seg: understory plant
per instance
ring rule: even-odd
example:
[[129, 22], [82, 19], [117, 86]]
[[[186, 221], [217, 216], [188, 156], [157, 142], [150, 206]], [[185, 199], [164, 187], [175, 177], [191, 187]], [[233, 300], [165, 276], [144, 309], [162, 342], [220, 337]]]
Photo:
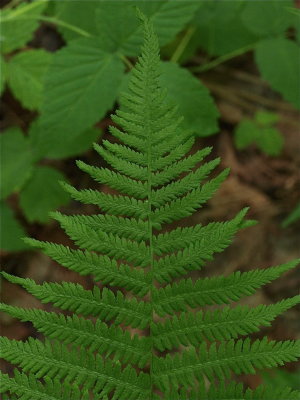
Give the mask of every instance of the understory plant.
[[111, 117], [117, 126], [110, 126], [110, 133], [117, 139], [114, 143], [104, 139], [101, 146], [95, 144], [95, 149], [113, 169], [95, 167], [78, 160], [78, 167], [98, 182], [108, 185], [120, 194], [109, 194], [90, 189], [78, 190], [68, 184], [63, 185], [75, 200], [99, 206], [102, 213], [94, 215], [66, 215], [56, 212], [53, 216], [79, 248], [74, 249], [58, 244], [27, 239], [27, 243], [32, 244], [65, 267], [82, 275], [90, 275], [96, 280], [92, 290], [70, 282], [36, 284], [33, 280], [2, 273], [7, 280], [20, 285], [38, 299], [67, 312], [52, 312], [39, 309], [28, 309], [2, 304], [1, 310], [23, 321], [30, 321], [45, 337], [45, 342], [31, 337], [25, 342], [1, 338], [1, 357], [17, 366], [13, 377], [1, 374], [1, 391], [13, 398], [24, 400], [86, 400], [91, 399], [136, 400], [246, 399], [285, 400], [299, 399], [299, 393], [287, 387], [261, 386], [251, 391], [235, 381], [235, 375], [254, 373], [259, 369], [275, 367], [297, 359], [300, 355], [300, 343], [293, 340], [278, 342], [266, 338], [251, 340], [250, 334], [258, 331], [260, 326], [269, 326], [274, 318], [300, 301], [300, 295], [269, 305], [250, 306], [233, 304], [297, 265], [298, 260], [274, 267], [193, 280], [188, 277], [189, 272], [199, 270], [218, 253], [228, 246], [237, 232], [250, 224], [245, 219], [247, 209], [242, 210], [232, 220], [165, 230], [168, 224], [191, 215], [211, 198], [228, 174], [226, 170], [208, 179], [221, 160], [202, 161], [211, 153], [211, 147], [192, 152], [194, 137], [183, 129], [176, 108], [166, 100], [166, 92], [159, 85], [159, 45], [151, 23], [140, 13], [144, 28], [144, 43], [141, 56], [133, 70], [127, 93], [123, 93], [122, 108]]

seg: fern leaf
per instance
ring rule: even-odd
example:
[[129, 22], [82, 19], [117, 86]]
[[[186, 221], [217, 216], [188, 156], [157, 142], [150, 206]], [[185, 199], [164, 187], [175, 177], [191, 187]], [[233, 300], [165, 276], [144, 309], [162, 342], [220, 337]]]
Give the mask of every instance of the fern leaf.
[[152, 221], [159, 224], [172, 222], [191, 215], [199, 208], [210, 199], [225, 179], [228, 174], [228, 170], [225, 170], [215, 178], [206, 183], [201, 187], [192, 191], [185, 196], [171, 202], [166, 205], [156, 209], [152, 215]]
[[[94, 148], [103, 159], [107, 161], [112, 167], [122, 174], [124, 174], [134, 179], [143, 181], [147, 181], [148, 172], [146, 167], [142, 167], [135, 161], [127, 161], [125, 156], [126, 152], [123, 148], [124, 154], [118, 157], [110, 151], [108, 151], [102, 146], [95, 144]], [[140, 155], [141, 159], [145, 158], [141, 153]], [[119, 144], [115, 146], [120, 146]], [[129, 151], [131, 149], [127, 148]]]
[[132, 263], [137, 266], [144, 266], [149, 265], [149, 259], [150, 255], [149, 248], [144, 241], [138, 242], [124, 238], [121, 238], [117, 235], [112, 233], [108, 234], [100, 231], [96, 231], [88, 226], [77, 222], [71, 219], [61, 218], [57, 215], [56, 219], [58, 220], [70, 238], [81, 248], [102, 253], [114, 258], [125, 260]]
[[86, 204], [92, 204], [97, 205], [104, 211], [109, 213], [109, 214], [118, 216], [120, 215], [129, 216], [133, 216], [139, 218], [146, 218], [148, 214], [148, 208], [147, 203], [136, 199], [125, 196], [117, 196], [104, 194], [98, 191], [89, 189], [77, 190], [70, 185], [64, 183], [63, 186], [65, 189], [74, 199]]
[[245, 306], [240, 306], [233, 308], [226, 307], [221, 310], [193, 313], [182, 313], [179, 317], [175, 316], [170, 319], [167, 319], [165, 323], [153, 323], [151, 326], [155, 347], [161, 351], [168, 349], [178, 348], [180, 344], [187, 346], [189, 345], [198, 346], [203, 340], [208, 339], [209, 341], [226, 340], [258, 331], [260, 326], [270, 326], [270, 322], [279, 315], [300, 302], [300, 295], [269, 306], [262, 305], [252, 308]]
[[[231, 382], [225, 385], [223, 381], [220, 385], [211, 385], [207, 391], [204, 384], [200, 385], [197, 389], [188, 390], [184, 388], [179, 391], [173, 388], [172, 388], [170, 392], [163, 397], [163, 400], [259, 400], [299, 400], [300, 396], [300, 392], [286, 387], [275, 388], [273, 387], [261, 385], [254, 390], [248, 389], [244, 391], [243, 385]], [[155, 400], [160, 400], [161, 396], [154, 397]]]
[[112, 171], [107, 168], [99, 168], [88, 165], [81, 161], [77, 161], [78, 167], [83, 171], [87, 173], [96, 181], [105, 184], [109, 184], [111, 188], [118, 190], [119, 192], [127, 194], [134, 197], [138, 199], [142, 199], [146, 198], [148, 194], [147, 189], [147, 185], [143, 182], [132, 179], [122, 174]]
[[203, 165], [195, 172], [189, 174], [183, 178], [159, 189], [153, 191], [152, 196], [153, 206], [157, 207], [161, 206], [172, 200], [177, 198], [185, 194], [194, 189], [198, 188], [200, 184], [210, 173], [217, 165], [219, 162], [219, 158]]
[[211, 153], [211, 148], [193, 151], [194, 138], [183, 128], [182, 117], [177, 114], [177, 107], [169, 103], [166, 91], [160, 87], [160, 64], [158, 40], [148, 19], [138, 11], [143, 24], [145, 37], [142, 53], [131, 73], [127, 93], [121, 95], [122, 108], [111, 117], [117, 126], [109, 127], [116, 143], [104, 140], [101, 146], [95, 144], [95, 149], [112, 168], [101, 168], [78, 161], [78, 166], [96, 181], [108, 185], [120, 194], [112, 195], [89, 189], [78, 190], [67, 184], [62, 184], [71, 197], [84, 203], [97, 205], [103, 215], [83, 216], [65, 216], [59, 213], [52, 214], [78, 248], [72, 249], [62, 245], [27, 239], [27, 243], [34, 245], [65, 267], [82, 275], [90, 274], [96, 282], [110, 285], [101, 289], [95, 284], [91, 290], [69, 282], [36, 284], [32, 279], [18, 278], [3, 272], [6, 279], [21, 286], [38, 299], [68, 312], [52, 312], [0, 305], [1, 310], [23, 321], [30, 321], [46, 338], [45, 342], [31, 338], [26, 342], [0, 338], [2, 358], [23, 369], [24, 375], [16, 371], [14, 377], [3, 376], [2, 392], [9, 392], [12, 399], [31, 400], [151, 400], [163, 398], [171, 400], [269, 400], [268, 393], [275, 400], [299, 398], [299, 393], [288, 389], [259, 387], [253, 391], [234, 383], [232, 374], [254, 373], [256, 369], [278, 366], [300, 357], [300, 341], [270, 342], [265, 338], [251, 342], [250, 335], [262, 326], [268, 326], [274, 318], [300, 301], [299, 295], [273, 305], [253, 307], [239, 306], [193, 312], [193, 308], [228, 304], [250, 294], [298, 264], [299, 259], [276, 267], [195, 280], [188, 279], [174, 280], [190, 271], [199, 269], [218, 252], [225, 249], [239, 230], [252, 225], [253, 221], [244, 221], [246, 208], [229, 221], [176, 229], [160, 234], [163, 225], [189, 216], [211, 198], [228, 174], [226, 169], [211, 179], [211, 174], [218, 165], [219, 159], [205, 162], [204, 158]]
[[168, 255], [154, 262], [154, 271], [156, 279], [160, 282], [167, 282], [174, 278], [185, 274], [189, 270], [201, 269], [205, 261], [212, 259], [212, 255], [217, 252], [221, 252], [231, 243], [233, 235], [238, 231], [242, 220], [248, 209], [246, 208], [239, 213], [234, 219], [217, 227], [215, 226], [209, 226], [202, 238], [199, 241], [193, 242], [182, 251], [177, 252], [176, 254]]
[[3, 389], [13, 394], [17, 395], [19, 400], [88, 400], [90, 399], [88, 391], [83, 392], [77, 385], [71, 385], [66, 382], [63, 384], [56, 380], [54, 381], [46, 377], [44, 384], [37, 380], [34, 375], [21, 374], [18, 370], [15, 370], [14, 378], [10, 378], [8, 375], [0, 373], [0, 379]]
[[96, 215], [74, 215], [70, 216], [68, 215], [64, 215], [59, 212], [52, 212], [51, 216], [59, 222], [64, 223], [68, 221], [72, 221], [79, 224], [87, 226], [97, 231], [101, 231], [107, 233], [117, 234], [118, 236], [139, 241], [144, 241], [148, 239], [148, 228], [147, 221], [139, 220], [132, 218], [117, 217], [115, 216], [98, 214]]
[[22, 321], [31, 322], [35, 328], [49, 338], [59, 340], [67, 344], [79, 345], [83, 348], [87, 349], [91, 352], [97, 350], [100, 354], [113, 355], [115, 360], [120, 359], [124, 362], [128, 362], [132, 364], [136, 364], [142, 369], [149, 360], [150, 340], [148, 337], [140, 338], [135, 334], [132, 338], [128, 331], [124, 331], [120, 328], [113, 325], [109, 326], [98, 319], [95, 324], [91, 321], [76, 315], [70, 316], [66, 316], [52, 312], [48, 312], [38, 309], [34, 310], [0, 304], [0, 310]]
[[115, 295], [111, 290], [104, 288], [101, 292], [98, 287], [94, 286], [93, 291], [84, 289], [81, 285], [72, 283], [64, 282], [60, 284], [54, 283], [45, 283], [41, 285], [37, 285], [33, 280], [20, 278], [5, 273], [5, 276], [10, 282], [17, 283], [24, 287], [26, 290], [44, 303], [53, 303], [53, 305], [62, 309], [71, 311], [85, 315], [92, 315], [109, 322], [112, 318], [116, 324], [124, 323], [133, 327], [144, 328], [149, 322], [149, 316], [150, 304], [146, 303], [142, 301], [138, 301], [134, 298], [127, 300], [120, 291]]
[[278, 278], [283, 273], [295, 267], [299, 262], [299, 260], [294, 260], [287, 263], [274, 267], [246, 272], [242, 273], [238, 271], [226, 277], [221, 276], [209, 278], [199, 279], [194, 282], [190, 279], [182, 280], [177, 283], [167, 285], [166, 288], [154, 289], [153, 294], [154, 309], [159, 315], [172, 314], [176, 311], [187, 311], [188, 307], [194, 308], [200, 306], [218, 304], [227, 304], [232, 301], [236, 301], [243, 297], [255, 293], [258, 288]]
[[38, 240], [26, 238], [25, 241], [32, 246], [43, 249], [44, 253], [65, 267], [82, 275], [92, 274], [95, 280], [104, 283], [108, 283], [115, 286], [121, 286], [141, 297], [149, 290], [150, 280], [150, 275], [147, 276], [144, 271], [136, 269], [132, 269], [129, 265], [123, 264], [118, 265], [116, 261], [106, 256], [100, 256], [96, 254], [85, 251], [69, 249], [69, 247], [52, 243], [39, 241]]
[[176, 355], [172, 358], [169, 354], [164, 358], [155, 357], [154, 363], [155, 379], [157, 386], [162, 390], [168, 390], [170, 385], [182, 385], [186, 387], [194, 386], [196, 379], [202, 380], [204, 375], [211, 381], [214, 377], [221, 378], [229, 378], [231, 371], [236, 373], [255, 374], [255, 368], [269, 368], [281, 365], [285, 362], [295, 361], [300, 355], [300, 342], [287, 341], [283, 342], [267, 341], [267, 337], [261, 340], [257, 340], [251, 344], [250, 338], [243, 340], [223, 342], [217, 347], [214, 343], [208, 349], [206, 343], [201, 344], [197, 353], [194, 349], [185, 351], [180, 355]]
[[85, 351], [84, 349], [79, 350], [68, 347], [55, 342], [51, 343], [47, 341], [43, 342], [31, 338], [26, 342], [21, 342], [1, 337], [0, 340], [1, 348], [0, 353], [2, 358], [20, 366], [25, 372], [29, 372], [39, 378], [46, 376], [50, 378], [61, 379], [67, 379], [67, 382], [73, 382], [77, 385], [82, 385], [83, 390], [90, 390], [101, 399], [114, 388], [117, 395], [134, 400], [144, 400], [149, 395], [149, 376], [141, 372], [138, 376], [135, 371], [130, 365], [122, 370], [120, 366], [108, 359], [104, 363], [101, 357]]

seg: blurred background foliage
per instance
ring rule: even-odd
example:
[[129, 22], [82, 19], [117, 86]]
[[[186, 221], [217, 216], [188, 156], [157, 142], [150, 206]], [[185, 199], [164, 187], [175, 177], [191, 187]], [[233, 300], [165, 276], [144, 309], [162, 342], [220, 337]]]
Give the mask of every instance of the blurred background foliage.
[[[299, 256], [300, 182], [299, 170], [300, 160], [299, 110], [300, 106], [300, 21], [299, 2], [291, 0], [227, 1], [212, 0], [106, 1], [3, 1], [0, 18], [1, 25], [0, 88], [2, 99], [0, 148], [1, 152], [1, 254], [6, 268], [38, 280], [62, 278], [63, 272], [44, 256], [33, 255], [21, 238], [27, 235], [43, 240], [66, 241], [58, 226], [49, 220], [49, 212], [59, 208], [68, 213], [87, 213], [94, 209], [71, 202], [58, 182], [67, 180], [81, 189], [92, 183], [74, 166], [76, 157], [101, 166], [105, 162], [97, 158], [91, 149], [92, 143], [110, 136], [106, 129], [111, 122], [109, 115], [119, 103], [120, 94], [126, 87], [130, 71], [140, 51], [141, 31], [132, 6], [137, 4], [153, 21], [162, 48], [161, 81], [169, 93], [167, 101], [176, 103], [184, 118], [183, 127], [192, 131], [197, 138], [197, 146], [213, 145], [216, 153], [222, 157], [223, 165], [231, 168], [232, 174], [215, 199], [195, 219], [203, 223], [216, 219], [228, 218], [244, 205], [250, 205], [253, 216], [261, 223], [248, 234], [243, 233], [223, 259], [211, 265], [211, 272], [223, 273], [250, 267], [249, 263], [259, 263], [263, 266], [279, 263]], [[272, 287], [254, 302], [267, 302], [299, 290], [299, 271], [288, 275], [285, 282]], [[279, 323], [270, 336], [300, 337], [299, 310], [289, 312], [285, 333], [280, 332]], [[13, 324], [19, 338], [29, 333], [5, 318], [2, 322], [9, 337]], [[17, 293], [20, 303], [31, 303], [25, 294]], [[257, 379], [275, 379], [261, 376]]]

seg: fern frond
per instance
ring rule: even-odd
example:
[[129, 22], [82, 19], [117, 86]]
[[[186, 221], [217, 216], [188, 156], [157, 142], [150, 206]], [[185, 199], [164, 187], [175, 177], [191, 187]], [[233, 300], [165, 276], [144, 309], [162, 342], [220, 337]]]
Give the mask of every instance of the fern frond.
[[58, 212], [52, 212], [51, 216], [59, 222], [63, 223], [70, 221], [83, 225], [88, 226], [96, 231], [101, 231], [107, 233], [117, 234], [118, 236], [139, 241], [144, 241], [148, 239], [148, 229], [147, 221], [140, 220], [133, 218], [115, 217], [117, 216], [99, 214], [93, 215], [87, 216], [89, 215], [65, 215]]
[[113, 325], [109, 326], [97, 319], [96, 323], [76, 315], [66, 316], [52, 312], [48, 312], [37, 309], [26, 309], [18, 307], [5, 305], [0, 303], [0, 311], [5, 312], [13, 317], [25, 322], [31, 322], [36, 329], [50, 339], [56, 339], [67, 344], [79, 345], [83, 348], [87, 349], [91, 352], [98, 350], [99, 354], [113, 355], [115, 360], [121, 359], [124, 362], [138, 365], [142, 369], [149, 360], [150, 342], [150, 338], [146, 337], [139, 337], [136, 334], [131, 337], [129, 332]]
[[80, 248], [98, 252], [105, 254], [113, 258], [127, 261], [141, 267], [149, 265], [149, 261], [150, 255], [149, 246], [146, 245], [145, 241], [135, 241], [124, 238], [120, 238], [118, 235], [110, 233], [108, 234], [101, 231], [96, 231], [88, 226], [77, 222], [72, 219], [60, 218], [57, 214], [56, 218], [60, 223], [61, 227], [65, 230], [68, 235]]
[[148, 206], [146, 202], [125, 196], [119, 196], [104, 194], [96, 190], [88, 189], [78, 190], [68, 184], [64, 183], [62, 184], [64, 189], [70, 194], [72, 198], [86, 204], [93, 204], [99, 206], [103, 211], [107, 212], [112, 215], [120, 216], [121, 215], [128, 216], [132, 216], [143, 219], [147, 217], [148, 213]]
[[[181, 227], [177, 228], [165, 233], [156, 236], [153, 241], [153, 246], [157, 255], [161, 255], [164, 253], [168, 253], [185, 248], [194, 243], [194, 245], [202, 240], [207, 240], [208, 237], [213, 238], [221, 237], [224, 231], [232, 229], [234, 234], [240, 227], [243, 221], [241, 221], [239, 227], [238, 224], [241, 216], [242, 215], [238, 214], [235, 219], [225, 222], [216, 222], [210, 223], [205, 226], [199, 224], [189, 227]], [[247, 208], [244, 209], [246, 212]], [[242, 216], [245, 214], [243, 212]]]
[[211, 260], [214, 253], [223, 251], [231, 242], [234, 235], [239, 229], [241, 222], [248, 210], [247, 208], [238, 213], [238, 215], [232, 220], [217, 226], [208, 226], [204, 235], [199, 241], [192, 242], [185, 249], [174, 254], [165, 256], [154, 262], [154, 271], [155, 277], [160, 283], [168, 282], [173, 278], [183, 275], [190, 270], [201, 269], [206, 260]]
[[173, 357], [168, 355], [164, 358], [155, 357], [154, 361], [155, 381], [158, 387], [162, 390], [169, 390], [170, 385], [182, 385], [185, 387], [194, 386], [197, 379], [202, 380], [205, 375], [210, 381], [216, 377], [221, 379], [230, 377], [231, 372], [238, 374], [255, 374], [255, 368], [261, 369], [274, 367], [282, 365], [286, 362], [295, 361], [300, 355], [300, 342], [289, 341], [281, 342], [272, 341], [268, 342], [267, 337], [261, 340], [257, 340], [252, 343], [248, 337], [247, 339], [243, 340], [223, 342], [217, 347], [214, 342], [208, 349], [206, 343], [202, 343], [199, 348], [198, 352], [193, 348]]
[[143, 297], [149, 289], [151, 277], [142, 270], [136, 269], [132, 269], [129, 265], [123, 264], [118, 265], [116, 261], [106, 256], [101, 256], [90, 252], [70, 249], [69, 247], [57, 244], [26, 238], [25, 241], [30, 245], [37, 248], [43, 249], [44, 253], [65, 267], [82, 275], [92, 274], [95, 280], [104, 283], [116, 286], [121, 286], [141, 297]]
[[164, 185], [175, 179], [179, 177], [182, 173], [190, 171], [211, 152], [212, 148], [205, 148], [198, 151], [194, 154], [178, 161], [169, 166], [164, 168], [162, 171], [154, 173], [151, 179], [153, 189], [158, 186]]
[[[146, 167], [140, 166], [140, 164], [135, 161], [128, 161], [123, 153], [119, 157], [112, 152], [105, 149], [104, 147], [94, 143], [94, 148], [103, 159], [107, 161], [111, 166], [119, 172], [128, 176], [131, 178], [143, 181], [147, 181], [148, 172]], [[126, 149], [131, 153], [129, 148], [123, 149], [121, 145], [111, 145], [114, 146], [120, 146], [124, 153], [126, 154]], [[145, 158], [141, 153], [140, 155], [140, 161]], [[147, 160], [144, 161], [147, 162]]]
[[219, 187], [221, 183], [225, 180], [229, 172], [227, 169], [222, 172], [216, 178], [212, 179], [199, 188], [193, 190], [183, 197], [173, 201], [155, 210], [152, 215], [152, 221], [157, 224], [168, 223], [178, 220], [191, 215], [199, 208], [210, 199]]
[[161, 351], [168, 349], [178, 348], [181, 344], [185, 346], [191, 345], [197, 346], [206, 339], [210, 341], [227, 340], [259, 331], [259, 326], [270, 326], [270, 323], [279, 315], [300, 302], [300, 295], [268, 306], [262, 305], [252, 308], [245, 306], [238, 306], [234, 308], [225, 307], [222, 310], [208, 311], [204, 313], [201, 311], [195, 314], [190, 312], [186, 313], [182, 313], [179, 317], [175, 316], [167, 320], [163, 323], [153, 323], [151, 327], [155, 347]]
[[119, 291], [115, 294], [110, 290], [105, 287], [102, 291], [96, 286], [91, 290], [86, 290], [81, 285], [67, 282], [57, 283], [45, 283], [41, 285], [36, 284], [33, 280], [20, 278], [5, 273], [4, 276], [11, 282], [21, 284], [26, 290], [44, 303], [51, 303], [56, 307], [89, 316], [89, 315], [96, 316], [104, 321], [109, 321], [113, 319], [115, 324], [123, 323], [134, 327], [145, 328], [149, 323], [151, 305], [142, 301], [138, 301], [134, 298], [130, 299], [125, 299], [124, 295]]
[[83, 171], [87, 173], [96, 181], [105, 184], [109, 184], [111, 188], [115, 189], [122, 193], [135, 197], [137, 199], [143, 199], [147, 197], [148, 193], [147, 189], [147, 185], [143, 182], [130, 178], [122, 174], [112, 171], [107, 168], [100, 168], [88, 165], [81, 161], [77, 161], [77, 166]]
[[219, 163], [219, 158], [203, 165], [194, 172], [189, 174], [183, 178], [177, 181], [171, 183], [163, 187], [152, 192], [152, 196], [153, 206], [157, 207], [161, 206], [172, 200], [177, 198], [185, 194], [194, 189], [198, 188], [200, 184], [212, 171]]
[[74, 382], [77, 386], [82, 386], [83, 390], [90, 390], [101, 399], [113, 389], [115, 389], [115, 400], [119, 396], [134, 400], [144, 400], [149, 394], [149, 376], [141, 372], [138, 376], [134, 368], [128, 365], [123, 371], [120, 366], [109, 359], [104, 362], [100, 356], [87, 352], [83, 349], [74, 349], [73, 347], [62, 345], [56, 342], [51, 343], [47, 341], [43, 342], [31, 338], [26, 342], [21, 342], [1, 337], [0, 340], [0, 353], [2, 358], [20, 366], [25, 372], [29, 372], [39, 378], [46, 376], [51, 379], [64, 379], [70, 383]]
[[154, 308], [157, 313], [162, 316], [166, 314], [172, 314], [177, 311], [187, 311], [189, 306], [193, 308], [200, 306], [218, 304], [227, 304], [232, 301], [236, 301], [243, 297], [255, 293], [258, 288], [276, 279], [282, 274], [298, 265], [300, 260], [294, 260], [287, 263], [265, 269], [260, 269], [242, 273], [238, 271], [226, 277], [222, 276], [209, 278], [199, 279], [194, 282], [190, 279], [182, 280], [176, 283], [167, 285], [166, 288], [153, 289], [153, 298]]
[[3, 391], [8, 391], [12, 394], [9, 399], [16, 398], [11, 396], [15, 394], [19, 400], [89, 400], [90, 398], [88, 390], [83, 391], [75, 384], [71, 385], [66, 382], [62, 383], [57, 380], [53, 380], [45, 377], [45, 383], [43, 384], [39, 381], [38, 381], [34, 375], [21, 374], [18, 370], [15, 370], [14, 377], [10, 378], [7, 374], [0, 373], [0, 379]]
[[[3, 272], [4, 277], [13, 283], [19, 284], [38, 299], [68, 312], [51, 312], [0, 305], [1, 310], [23, 321], [31, 322], [46, 338], [45, 342], [33, 339], [23, 342], [0, 338], [2, 357], [23, 370], [26, 374], [15, 373], [13, 379], [4, 374], [2, 391], [11, 393], [11, 399], [32, 400], [151, 400], [163, 398], [170, 400], [272, 400], [266, 396], [271, 395], [273, 400], [294, 400], [299, 394], [291, 390], [260, 387], [254, 390], [246, 389], [234, 383], [232, 374], [254, 373], [256, 368], [273, 367], [296, 359], [300, 354], [300, 342], [268, 342], [267, 338], [251, 342], [250, 335], [262, 326], [268, 326], [274, 318], [300, 301], [300, 295], [272, 305], [253, 307], [240, 306], [198, 310], [193, 314], [192, 308], [229, 304], [252, 294], [263, 285], [275, 279], [298, 264], [299, 259], [276, 267], [203, 279], [182, 279], [174, 283], [175, 279], [193, 270], [198, 270], [217, 253], [225, 249], [239, 230], [252, 225], [253, 221], [245, 220], [246, 208], [229, 221], [176, 229], [160, 234], [164, 223], [170, 223], [189, 216], [211, 198], [228, 174], [228, 169], [211, 176], [221, 160], [203, 160], [211, 153], [211, 148], [193, 151], [194, 137], [184, 128], [177, 107], [169, 102], [166, 91], [161, 88], [159, 48], [158, 40], [148, 19], [138, 11], [139, 16], [143, 24], [145, 37], [142, 53], [130, 74], [127, 93], [121, 95], [122, 109], [115, 112], [111, 119], [118, 125], [109, 128], [117, 143], [106, 141], [93, 147], [111, 167], [96, 167], [78, 160], [77, 165], [95, 180], [119, 192], [115, 196], [90, 189], [78, 190], [67, 184], [62, 184], [71, 197], [84, 203], [97, 205], [103, 214], [88, 216], [67, 216], [57, 213], [52, 214], [77, 247], [75, 250], [63, 245], [27, 239], [27, 243], [42, 249], [45, 253], [65, 267], [82, 275], [90, 274], [100, 285], [110, 285], [101, 289], [95, 284], [91, 291], [78, 284], [63, 282], [38, 284], [30, 279], [18, 278]], [[175, 2], [160, 3], [171, 12]]]
[[[184, 388], [179, 391], [173, 388], [163, 398], [163, 400], [272, 400], [299, 400], [300, 396], [300, 392], [286, 387], [281, 387], [277, 388], [261, 385], [254, 390], [248, 389], [244, 390], [243, 385], [232, 382], [225, 384], [224, 382], [218, 385], [211, 385], [207, 391], [204, 384], [200, 385], [197, 389], [188, 390]], [[154, 397], [155, 400], [160, 400], [161, 396]]]

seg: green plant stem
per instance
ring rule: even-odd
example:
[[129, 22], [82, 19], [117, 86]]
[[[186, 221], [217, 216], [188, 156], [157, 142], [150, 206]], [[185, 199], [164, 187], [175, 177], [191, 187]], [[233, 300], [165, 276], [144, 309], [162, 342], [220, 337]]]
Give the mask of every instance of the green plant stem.
[[171, 58], [170, 57], [170, 61], [176, 63], [180, 58], [188, 44], [191, 38], [195, 32], [196, 28], [192, 26], [188, 28], [185, 33], [174, 52]]
[[[29, 3], [23, 7], [15, 10], [14, 9], [7, 15], [3, 18], [1, 18], [1, 21], [7, 21], [16, 18], [18, 18], [18, 16], [23, 14], [35, 8], [40, 5], [40, 2], [38, 1], [30, 3]], [[7, 5], [10, 8], [16, 5], [21, 1], [18, 0], [13, 0], [12, 2]]]
[[214, 68], [219, 65], [227, 61], [254, 49], [257, 43], [258, 42], [256, 42], [249, 45], [235, 50], [231, 52], [221, 56], [203, 65], [193, 67], [189, 68], [191, 72], [202, 72], [207, 71]]
[[125, 64], [128, 68], [130, 71], [134, 66], [127, 57], [122, 54], [119, 54], [119, 56], [121, 59]]

